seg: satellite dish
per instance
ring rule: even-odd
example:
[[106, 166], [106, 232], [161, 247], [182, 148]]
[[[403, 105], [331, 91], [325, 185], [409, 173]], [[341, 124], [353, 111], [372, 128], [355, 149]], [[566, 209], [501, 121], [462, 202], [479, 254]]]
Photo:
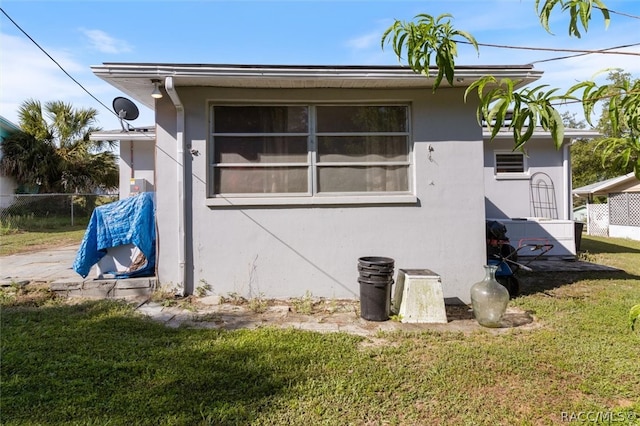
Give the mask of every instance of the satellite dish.
[[[116, 97], [113, 101], [113, 108], [115, 112], [119, 117], [123, 132], [127, 130], [124, 126], [124, 120], [130, 120], [132, 121], [139, 117], [139, 111], [136, 105], [130, 100], [126, 98], [122, 97]], [[128, 125], [129, 129], [128, 130], [131, 130], [131, 126]]]

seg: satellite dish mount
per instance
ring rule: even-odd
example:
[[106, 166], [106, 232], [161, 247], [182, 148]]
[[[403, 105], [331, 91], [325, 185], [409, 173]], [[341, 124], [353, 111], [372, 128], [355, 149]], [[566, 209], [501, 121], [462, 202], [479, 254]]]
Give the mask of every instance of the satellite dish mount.
[[116, 97], [113, 101], [113, 108], [119, 119], [122, 128], [122, 132], [126, 132], [130, 131], [135, 130], [132, 126], [127, 123], [127, 128], [125, 128], [124, 121], [132, 121], [138, 118], [139, 114], [139, 111], [136, 105], [130, 100], [126, 98], [122, 97]]

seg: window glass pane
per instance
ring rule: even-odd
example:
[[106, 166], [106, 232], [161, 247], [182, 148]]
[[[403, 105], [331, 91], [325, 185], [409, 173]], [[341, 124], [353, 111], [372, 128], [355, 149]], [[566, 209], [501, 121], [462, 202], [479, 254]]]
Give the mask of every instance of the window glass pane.
[[524, 155], [520, 153], [510, 153], [506, 154], [496, 154], [496, 173], [524, 173]]
[[317, 106], [317, 132], [407, 132], [407, 107], [403, 106]]
[[373, 192], [408, 191], [408, 166], [389, 166], [355, 167], [318, 167], [318, 192]]
[[394, 161], [408, 161], [408, 153], [407, 138], [404, 136], [318, 136], [318, 162], [371, 162]]
[[308, 177], [308, 169], [305, 167], [241, 167], [237, 168], [214, 168], [214, 180], [215, 184], [214, 191], [216, 194], [253, 193], [306, 193], [308, 189], [307, 181]]
[[266, 163], [299, 162], [306, 163], [308, 159], [307, 137], [288, 136], [264, 137], [246, 137], [216, 136], [214, 139], [215, 153], [214, 158], [214, 163]]
[[304, 106], [214, 106], [214, 133], [304, 133], [308, 132], [308, 109]]

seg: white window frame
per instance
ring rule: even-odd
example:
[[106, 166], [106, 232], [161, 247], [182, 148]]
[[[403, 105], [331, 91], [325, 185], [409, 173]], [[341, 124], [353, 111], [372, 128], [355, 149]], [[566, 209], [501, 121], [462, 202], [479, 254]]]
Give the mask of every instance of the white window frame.
[[[530, 177], [526, 153], [517, 151], [507, 150], [494, 150], [493, 160], [494, 170], [494, 175], [496, 179], [529, 179]], [[498, 172], [498, 157], [501, 155], [517, 155], [521, 156], [522, 160], [522, 171], [508, 172]]]
[[[314, 102], [297, 103], [261, 102], [245, 103], [209, 102], [209, 128], [207, 176], [207, 196], [205, 204], [209, 206], [294, 205], [300, 204], [305, 205], [381, 204], [413, 204], [417, 203], [413, 178], [414, 172], [414, 159], [411, 126], [411, 107], [410, 103], [383, 102], [318, 103]], [[272, 193], [214, 194], [214, 171], [217, 166], [214, 161], [214, 145], [216, 136], [232, 136], [240, 137], [245, 136], [307, 136], [308, 140], [307, 144], [308, 190], [304, 193]], [[214, 133], [214, 110], [215, 106], [306, 106], [308, 110], [308, 133], [247, 133]], [[316, 132], [316, 106], [402, 106], [407, 108], [407, 132], [370, 132], [338, 133]], [[408, 191], [391, 192], [350, 192], [318, 193], [317, 167], [346, 166], [377, 166], [375, 165], [394, 166], [400, 165], [407, 166]], [[317, 162], [317, 136], [363, 136], [406, 136], [407, 153], [407, 161], [371, 162]], [[302, 166], [302, 163], [260, 163], [258, 167], [275, 167]], [[245, 163], [238, 164], [226, 163], [224, 167], [253, 167]]]

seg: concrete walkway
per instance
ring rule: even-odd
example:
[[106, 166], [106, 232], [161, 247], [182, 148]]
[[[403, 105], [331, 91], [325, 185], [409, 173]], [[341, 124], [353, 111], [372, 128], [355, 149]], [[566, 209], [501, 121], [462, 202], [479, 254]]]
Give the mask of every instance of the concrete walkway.
[[95, 264], [86, 278], [82, 277], [71, 268], [73, 264], [79, 247], [74, 245], [26, 253], [16, 254], [8, 256], [0, 256], [0, 286], [7, 286], [12, 284], [41, 283], [49, 283], [53, 291], [69, 296], [90, 297], [115, 297], [148, 296], [155, 287], [155, 277], [120, 279], [98, 279]]
[[[8, 285], [12, 283], [37, 282], [54, 282], [60, 280], [76, 283], [83, 281], [82, 277], [72, 269], [72, 265], [75, 259], [78, 248], [77, 246], [68, 246], [52, 249], [0, 257], [0, 285]], [[95, 268], [90, 276], [95, 277]]]

